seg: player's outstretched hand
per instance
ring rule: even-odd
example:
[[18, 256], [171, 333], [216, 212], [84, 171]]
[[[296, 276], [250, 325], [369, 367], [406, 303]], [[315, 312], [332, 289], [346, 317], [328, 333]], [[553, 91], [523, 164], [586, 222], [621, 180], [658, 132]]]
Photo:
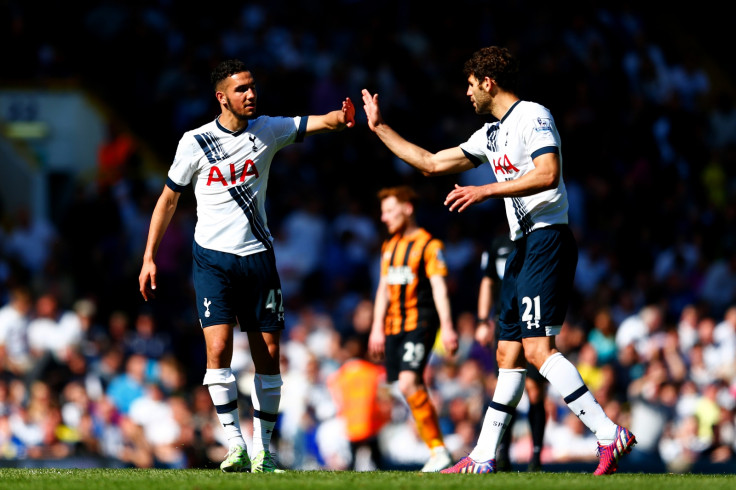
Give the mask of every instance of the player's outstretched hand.
[[342, 104], [342, 111], [344, 115], [344, 123], [348, 128], [352, 128], [355, 124], [355, 109], [354, 105], [348, 96]]
[[485, 201], [487, 197], [484, 193], [481, 187], [475, 186], [460, 186], [455, 183], [455, 188], [449, 193], [445, 200], [444, 204], [449, 206], [449, 210], [453, 211], [457, 209], [458, 212], [462, 212], [471, 205], [477, 203]]
[[378, 126], [383, 123], [378, 102], [378, 94], [371, 95], [369, 91], [363, 88], [362, 93], [362, 97], [364, 105], [364, 110], [366, 114], [368, 123], [370, 129], [375, 132], [377, 127]]

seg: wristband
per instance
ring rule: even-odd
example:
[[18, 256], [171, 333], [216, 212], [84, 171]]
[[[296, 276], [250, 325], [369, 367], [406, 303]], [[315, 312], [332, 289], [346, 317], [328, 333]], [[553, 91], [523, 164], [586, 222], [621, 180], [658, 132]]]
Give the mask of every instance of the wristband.
[[489, 318], [482, 318], [478, 317], [477, 319], [476, 317], [476, 324], [488, 324], [489, 322]]

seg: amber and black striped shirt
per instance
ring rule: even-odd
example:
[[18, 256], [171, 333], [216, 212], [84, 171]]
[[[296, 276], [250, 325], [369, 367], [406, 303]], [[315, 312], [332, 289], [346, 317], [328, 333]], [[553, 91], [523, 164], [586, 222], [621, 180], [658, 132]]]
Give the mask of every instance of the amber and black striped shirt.
[[385, 278], [388, 289], [388, 305], [385, 321], [385, 335], [393, 335], [438, 323], [438, 315], [434, 304], [429, 276], [438, 275], [447, 276], [447, 269], [443, 254], [444, 247], [442, 242], [421, 228], [407, 236], [396, 234], [382, 244], [381, 269], [381, 276]]

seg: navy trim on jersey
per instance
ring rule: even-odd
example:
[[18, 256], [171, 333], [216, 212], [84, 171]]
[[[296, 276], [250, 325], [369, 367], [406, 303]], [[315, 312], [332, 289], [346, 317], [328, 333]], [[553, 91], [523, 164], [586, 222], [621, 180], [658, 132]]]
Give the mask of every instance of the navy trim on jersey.
[[203, 133], [194, 135], [195, 140], [196, 140], [205, 154], [209, 162], [214, 164], [229, 157], [224, 151], [217, 137], [211, 132], [205, 132]]
[[531, 158], [533, 159], [541, 155], [549, 153], [559, 154], [559, 148], [555, 146], [546, 146], [548, 147], [544, 147], [537, 150], [531, 154]]
[[517, 100], [508, 110], [501, 119], [500, 122], [503, 123], [504, 121], [510, 114], [513, 110], [521, 101], [522, 100]]
[[529, 215], [528, 211], [524, 208], [522, 199], [515, 197], [510, 199], [513, 205], [514, 212], [520, 227], [523, 234], [526, 235], [531, 232], [533, 227], [533, 223]]
[[186, 185], [179, 185], [169, 178], [167, 176], [166, 185], [168, 187], [175, 192], [182, 192], [185, 186]]
[[255, 237], [268, 249], [272, 249], [273, 245], [269, 239], [269, 234], [256, 209], [256, 201], [255, 197], [245, 185], [239, 185], [229, 189], [229, 193], [238, 204], [246, 216]]
[[309, 116], [303, 116], [300, 120], [300, 124], [297, 133], [296, 137], [295, 142], [302, 142], [304, 139], [306, 132], [308, 117]]
[[234, 136], [237, 136], [245, 132], [248, 127], [250, 121], [246, 121], [246, 126], [242, 129], [234, 132], [226, 128], [219, 122], [219, 117], [221, 116], [218, 116], [215, 120], [216, 124], [218, 128], [219, 129], [224, 132], [230, 134]]
[[461, 148], [464, 154], [471, 162], [476, 168], [482, 164], [484, 163], [484, 162], [474, 155], [471, 154], [465, 150]]

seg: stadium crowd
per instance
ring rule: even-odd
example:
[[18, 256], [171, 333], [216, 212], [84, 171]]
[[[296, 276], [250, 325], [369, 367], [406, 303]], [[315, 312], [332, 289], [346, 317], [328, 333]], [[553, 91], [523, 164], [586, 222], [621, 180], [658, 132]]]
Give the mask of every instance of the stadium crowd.
[[[248, 2], [220, 23], [213, 12], [191, 13], [173, 2], [129, 3], [110, 0], [59, 15], [84, 34], [54, 39], [59, 18], [37, 19], [23, 2], [2, 2], [13, 28], [1, 29], [16, 69], [2, 78], [15, 84], [74, 79], [109, 102], [130, 130], [111, 125], [95, 177], [79, 176], [68, 199], [55, 204], [48, 220], [0, 210], [0, 464], [60, 464], [70, 458], [84, 458], [92, 464], [162, 468], [215, 467], [226, 453], [220, 426], [203, 380], [204, 348], [191, 298], [191, 244], [194, 221], [193, 196], [185, 192], [158, 253], [159, 277], [157, 300], [143, 303], [136, 284], [151, 211], [164, 182], [168, 163], [152, 168], [142, 164], [142, 140], [167, 163], [182, 132], [215, 116], [217, 108], [207, 78], [214, 61], [239, 56], [253, 66], [263, 87], [259, 112], [269, 114], [321, 113], [367, 85], [379, 93], [391, 124], [428, 148], [457, 145], [478, 126], [477, 116], [468, 115], [461, 62], [479, 46], [495, 43], [511, 46], [522, 58], [523, 95], [551, 108], [565, 145], [565, 176], [571, 201], [570, 221], [581, 247], [573, 303], [558, 343], [613, 420], [630, 428], [639, 441], [630, 460], [652, 470], [687, 471], [704, 462], [734, 464], [736, 449], [736, 97], [707, 44], [679, 43], [662, 26], [624, 3], [569, 14], [520, 2], [509, 7], [464, 1], [477, 15], [437, 18], [417, 1], [279, 2]], [[453, 178], [427, 179], [392, 158], [359, 126], [336, 141], [315, 138], [297, 151], [280, 153], [271, 170], [269, 217], [287, 308], [282, 350], [283, 396], [275, 448], [282, 465], [302, 469], [346, 469], [352, 464], [346, 430], [328, 381], [346, 361], [359, 355], [370, 329], [381, 233], [376, 192], [382, 186], [407, 182], [421, 194], [418, 222], [446, 242], [451, 302], [461, 347], [454, 357], [435, 349], [427, 377], [449, 447], [456, 459], [470, 451], [494, 388], [494, 355], [473, 339], [481, 253], [495, 235], [507, 231], [501, 202], [488, 202], [458, 216], [441, 206]], [[596, 460], [595, 441], [550, 389], [543, 464]], [[428, 456], [400, 399], [385, 386], [376, 402], [388, 404], [386, 422], [378, 434], [385, 467], [418, 467]], [[243, 426], [248, 434], [251, 411], [248, 378], [252, 371], [246, 336], [238, 336], [233, 370], [239, 373]], [[524, 463], [532, 450], [522, 404], [513, 432], [512, 461]], [[490, 181], [479, 169], [458, 177], [466, 183]], [[415, 133], [413, 119], [433, 128], [430, 133]], [[359, 15], [362, 21], [343, 25], [344, 17]]]

